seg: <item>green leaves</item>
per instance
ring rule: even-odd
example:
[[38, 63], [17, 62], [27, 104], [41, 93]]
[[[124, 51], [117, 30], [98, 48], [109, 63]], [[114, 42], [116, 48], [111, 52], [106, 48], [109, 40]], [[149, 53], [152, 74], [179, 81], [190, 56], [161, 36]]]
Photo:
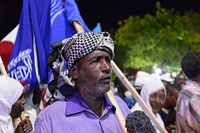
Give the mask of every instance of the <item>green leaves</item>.
[[116, 50], [117, 51], [116, 56], [115, 63], [120, 62], [120, 66], [124, 68], [136, 68], [145, 69], [148, 67], [152, 67], [153, 65], [157, 65], [164, 68], [166, 66], [173, 66], [180, 69], [180, 61], [184, 53], [189, 50], [196, 49], [200, 49], [200, 14], [192, 11], [189, 11], [182, 15], [181, 16], [179, 12], [175, 12], [173, 9], [169, 10], [160, 7], [160, 3], [158, 1], [157, 6], [157, 10], [155, 15], [146, 14], [144, 17], [135, 16], [131, 16], [125, 20], [119, 22], [119, 26], [120, 26], [115, 34], [115, 44], [117, 45]]

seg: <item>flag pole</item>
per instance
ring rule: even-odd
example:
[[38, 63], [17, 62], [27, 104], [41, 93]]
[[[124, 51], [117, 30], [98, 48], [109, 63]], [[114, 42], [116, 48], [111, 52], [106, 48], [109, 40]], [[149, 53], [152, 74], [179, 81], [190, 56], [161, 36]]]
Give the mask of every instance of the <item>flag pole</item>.
[[84, 32], [84, 30], [78, 21], [74, 21], [71, 23], [73, 23], [75, 30], [79, 33]]
[[[111, 93], [111, 89], [110, 91], [106, 93], [106, 95], [116, 108], [116, 113], [115, 114], [122, 130], [124, 132], [122, 133], [127, 133], [127, 129], [125, 127], [125, 120], [121, 111], [116, 101], [112, 92]], [[77, 21], [74, 21], [72, 22], [75, 28], [78, 33], [83, 32], [84, 32], [83, 28], [82, 27]]]
[[158, 121], [154, 114], [153, 113], [148, 107], [144, 101], [142, 99], [136, 90], [130, 83], [123, 73], [121, 71], [114, 62], [115, 61], [111, 61], [111, 64], [112, 68], [115, 73], [119, 78], [125, 86], [130, 92], [139, 104], [144, 110], [151, 119], [156, 127], [163, 133], [167, 133], [166, 129], [162, 126], [161, 125]]
[[2, 74], [3, 75], [8, 76], [8, 75], [4, 66], [3, 63], [1, 56], [0, 57], [0, 70]]
[[[154, 114], [153, 113], [148, 107], [144, 101], [142, 99], [134, 87], [133, 87], [125, 76], [117, 66], [114, 61], [111, 61], [111, 66], [112, 68], [115, 73], [126, 87], [134, 97], [148, 115], [151, 119], [157, 128], [163, 133], [167, 133], [166, 129], [163, 127], [161, 125], [158, 121]], [[115, 99], [113, 94], [110, 90], [106, 95], [115, 106], [116, 108], [116, 116], [121, 127], [124, 133], [128, 132], [127, 131], [125, 127], [125, 120], [119, 107]], [[83, 28], [81, 26], [77, 21], [73, 21], [73, 24], [77, 32], [84, 32]]]

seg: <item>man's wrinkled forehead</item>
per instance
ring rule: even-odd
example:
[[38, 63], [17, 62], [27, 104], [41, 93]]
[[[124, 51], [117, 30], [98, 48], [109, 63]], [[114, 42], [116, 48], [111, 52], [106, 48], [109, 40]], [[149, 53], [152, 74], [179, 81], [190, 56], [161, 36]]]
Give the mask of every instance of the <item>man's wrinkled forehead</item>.
[[95, 59], [96, 58], [106, 58], [110, 60], [111, 60], [111, 56], [110, 53], [106, 52], [108, 51], [100, 50], [95, 50], [85, 56], [83, 57], [78, 60], [74, 61], [74, 64], [72, 66], [77, 64], [78, 62], [82, 60], [87, 61], [85, 60], [91, 61]]
[[102, 57], [111, 59], [111, 57], [110, 53], [104, 50], [101, 50], [97, 49], [93, 51], [87, 55], [82, 58], [89, 56], [92, 58], [93, 57]]

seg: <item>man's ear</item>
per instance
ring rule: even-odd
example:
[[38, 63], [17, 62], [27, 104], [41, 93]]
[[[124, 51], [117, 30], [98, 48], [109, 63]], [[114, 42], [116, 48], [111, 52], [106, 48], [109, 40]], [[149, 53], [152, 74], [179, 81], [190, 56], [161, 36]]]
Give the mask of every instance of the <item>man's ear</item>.
[[77, 79], [78, 77], [78, 73], [77, 66], [73, 66], [70, 71], [70, 75], [72, 78], [73, 79]]

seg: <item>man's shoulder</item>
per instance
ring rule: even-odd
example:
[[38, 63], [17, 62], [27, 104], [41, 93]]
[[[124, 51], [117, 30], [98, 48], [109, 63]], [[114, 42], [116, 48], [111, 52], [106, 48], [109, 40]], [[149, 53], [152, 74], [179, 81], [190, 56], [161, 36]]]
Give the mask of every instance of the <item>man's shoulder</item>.
[[115, 95], [114, 98], [115, 96], [116, 101], [118, 104], [118, 105], [122, 112], [125, 118], [126, 118], [129, 113], [130, 115], [130, 110], [127, 105], [123, 100], [124, 99], [122, 99], [118, 96]]
[[66, 107], [66, 101], [62, 100], [64, 101], [57, 101], [52, 104], [47, 106], [47, 107], [40, 111], [39, 116], [48, 115], [53, 115], [53, 113], [59, 114], [60, 113], [64, 111]]
[[116, 101], [119, 105], [119, 106], [122, 105], [120, 106], [125, 106], [126, 104], [124, 100], [119, 96], [118, 95], [114, 95], [114, 97]]
[[[61, 108], [65, 108], [66, 102], [65, 100], [60, 100], [58, 101], [57, 101], [52, 104], [48, 106], [47, 107], [48, 110], [59, 109]], [[48, 109], [48, 108], [49, 108], [50, 109]]]
[[184, 85], [182, 89], [185, 90], [198, 91], [196, 92], [200, 93], [200, 83], [197, 82], [193, 80], [189, 79], [189, 81], [188, 79], [185, 85]]
[[179, 96], [182, 97], [186, 97], [190, 98], [194, 96], [195, 95], [200, 95], [200, 88], [198, 88], [195, 86], [191, 84], [187, 84], [184, 86], [183, 87], [181, 91]]

